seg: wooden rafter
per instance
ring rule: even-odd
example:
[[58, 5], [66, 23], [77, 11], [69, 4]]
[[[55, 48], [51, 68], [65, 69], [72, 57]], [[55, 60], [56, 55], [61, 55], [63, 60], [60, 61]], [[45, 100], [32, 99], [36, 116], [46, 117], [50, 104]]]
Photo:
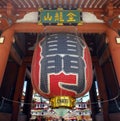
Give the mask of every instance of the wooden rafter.
[[[72, 6], [72, 8], [76, 8], [76, 5], [78, 5], [78, 7], [83, 8], [100, 8], [104, 7], [104, 5], [109, 1], [107, 0], [70, 0], [70, 3], [69, 0], [10, 0], [11, 3], [16, 7], [14, 8], [31, 8], [40, 7], [44, 5], [45, 6], [43, 7], [48, 6], [48, 2], [49, 2], [49, 6], [52, 6], [54, 9], [56, 5], [57, 7], [60, 6], [64, 7], [65, 6], [70, 6], [68, 7]], [[115, 9], [116, 8], [120, 8], [119, 2], [120, 2], [119, 0], [110, 0], [113, 4]], [[5, 8], [7, 3], [9, 2], [9, 0], [0, 0], [0, 6], [3, 8]]]
[[93, 0], [91, 0], [90, 6], [89, 6], [91, 9], [95, 1]]
[[74, 2], [70, 0], [68, 1], [69, 7], [70, 10], [72, 7], [72, 3]]
[[119, 0], [116, 6], [119, 7], [120, 6], [120, 2]]
[[19, 1], [13, 0], [14, 2], [14, 6], [16, 6], [21, 7], [21, 3]]
[[73, 3], [73, 8], [77, 8], [78, 0], [75, 0]]
[[36, 1], [38, 5], [38, 7], [43, 7], [43, 5], [41, 1], [37, 0]]
[[36, 4], [35, 0], [33, 3], [33, 0], [28, 0], [31, 2], [29, 2], [31, 5], [31, 7], [35, 8], [36, 6], [35, 2]]
[[88, 1], [89, 0], [83, 0], [82, 5], [81, 3], [81, 8], [87, 8], [85, 6]]
[[102, 0], [100, 0], [98, 4], [97, 5], [98, 8], [101, 8], [103, 6], [103, 2], [106, 2]]
[[64, 8], [67, 7], [67, 1], [65, 0], [62, 1], [62, 6], [64, 6]]
[[20, 0], [16, 1], [20, 4], [17, 5], [21, 8], [25, 8], [24, 5], [24, 3]]
[[113, 5], [117, 5], [119, 1], [120, 0], [115, 0], [117, 1], [113, 1]]
[[82, 8], [81, 5], [83, 2], [83, 0], [79, 0], [81, 1], [78, 1], [78, 5], [77, 8]]
[[89, 3], [89, 6], [93, 6], [93, 8], [95, 8], [99, 1], [100, 0], [97, 0], [92, 3]]
[[44, 0], [45, 5], [47, 8], [48, 4], [48, 0]]
[[105, 0], [101, 2], [98, 7], [101, 8], [102, 8], [106, 7], [109, 2], [111, 2], [111, 0]]
[[94, 4], [93, 3], [92, 1], [88, 1], [86, 5], [86, 8], [91, 7], [90, 5]]
[[53, 8], [53, 1], [52, 0], [48, 0], [48, 8], [51, 9]]

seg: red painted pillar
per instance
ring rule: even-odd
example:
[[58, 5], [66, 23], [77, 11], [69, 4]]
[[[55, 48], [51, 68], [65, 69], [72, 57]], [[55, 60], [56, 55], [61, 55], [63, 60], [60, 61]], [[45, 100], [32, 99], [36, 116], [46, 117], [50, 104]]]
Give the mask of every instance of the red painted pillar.
[[112, 29], [109, 28], [106, 33], [107, 35], [107, 39], [110, 51], [114, 66], [115, 70], [119, 85], [120, 87], [120, 43], [117, 43], [116, 38], [119, 37], [120, 39], [120, 37], [117, 32]]
[[3, 36], [4, 38], [3, 43], [1, 40], [0, 45], [0, 87], [3, 79], [3, 78], [6, 66], [8, 60], [9, 54], [13, 41], [14, 30], [12, 28], [8, 28], [10, 29], [5, 30], [2, 34], [0, 38], [0, 40]]
[[[98, 88], [101, 101], [105, 101], [108, 100], [107, 93], [104, 80], [103, 73], [98, 61], [98, 59], [95, 59], [97, 60], [93, 63], [95, 71], [96, 76], [98, 83]], [[108, 102], [104, 102], [100, 104], [102, 104], [101, 110], [102, 108], [103, 117], [104, 121], [110, 121], [108, 110]]]

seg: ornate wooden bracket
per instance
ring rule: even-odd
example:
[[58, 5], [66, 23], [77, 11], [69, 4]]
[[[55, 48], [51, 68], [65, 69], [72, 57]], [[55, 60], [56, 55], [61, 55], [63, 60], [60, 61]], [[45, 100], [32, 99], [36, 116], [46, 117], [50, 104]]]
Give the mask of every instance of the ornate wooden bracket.
[[7, 9], [6, 13], [8, 18], [11, 19], [12, 23], [15, 23], [17, 19], [23, 18], [24, 16], [27, 12], [26, 11], [18, 12], [17, 8], [16, 10], [14, 6], [14, 4], [13, 6], [10, 2], [7, 4], [7, 8], [5, 9]]
[[20, 12], [16, 9], [15, 9], [14, 5], [13, 5], [9, 2], [8, 1], [6, 8], [2, 9], [0, 9], [0, 16], [1, 14], [0, 19], [0, 23], [1, 21], [0, 26], [0, 30], [3, 30], [15, 23], [17, 19], [20, 19], [24, 17], [24, 15], [28, 12], [24, 11]]
[[6, 29], [9, 25], [8, 20], [6, 18], [2, 17], [0, 17], [0, 30], [2, 30]]
[[110, 17], [114, 16], [114, 8], [112, 3], [110, 2], [109, 2], [106, 7], [105, 9], [105, 13], [107, 17]]
[[94, 13], [98, 19], [104, 20], [105, 23], [110, 27], [117, 30], [118, 28], [120, 18], [117, 16], [120, 14], [119, 10], [116, 10], [111, 2], [108, 2], [108, 3], [104, 8], [103, 12], [96, 12]]

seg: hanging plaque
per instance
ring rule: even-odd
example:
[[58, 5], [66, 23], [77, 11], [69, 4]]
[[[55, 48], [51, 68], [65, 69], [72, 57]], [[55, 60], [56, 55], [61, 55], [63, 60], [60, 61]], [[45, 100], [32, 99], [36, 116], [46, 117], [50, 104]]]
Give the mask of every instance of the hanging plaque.
[[38, 24], [59, 24], [57, 25], [62, 24], [82, 24], [82, 14], [81, 10], [65, 10], [61, 9], [53, 10], [42, 10], [40, 9], [38, 13]]

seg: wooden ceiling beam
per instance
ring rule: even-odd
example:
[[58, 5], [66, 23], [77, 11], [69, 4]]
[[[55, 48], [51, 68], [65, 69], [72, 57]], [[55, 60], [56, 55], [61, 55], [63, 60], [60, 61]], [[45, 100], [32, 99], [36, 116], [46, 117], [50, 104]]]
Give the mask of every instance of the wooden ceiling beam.
[[[20, 9], [22, 8], [17, 8], [16, 10], [16, 14], [23, 13], [21, 12], [25, 13], [28, 12], [26, 13], [33, 12], [38, 12], [38, 8], [24, 8]], [[97, 12], [103, 14], [104, 13], [104, 9], [98, 8], [83, 8], [82, 11], [85, 12], [93, 12], [91, 13]], [[0, 13], [2, 14], [6, 14], [6, 8], [0, 8]], [[118, 12], [116, 13], [120, 14], [120, 8], [114, 8], [114, 13]]]
[[96, 8], [94, 7], [98, 8], [98, 7], [102, 2], [102, 0], [95, 0], [99, 2], [96, 3], [95, 1], [92, 6], [93, 7]]
[[67, 1], [68, 9], [71, 9], [72, 8], [71, 4], [71, 0], [69, 0]]
[[54, 4], [57, 8], [59, 5], [59, 4], [58, 0], [56, 0]]
[[46, 7], [48, 7], [48, 0], [44, 0]]
[[20, 56], [17, 52], [15, 48], [12, 46], [10, 52], [10, 54], [14, 61], [19, 65], [23, 64], [22, 63], [22, 60]]
[[19, 0], [16, 1], [18, 2], [15, 2], [19, 8], [23, 8], [23, 5], [21, 1]]
[[46, 5], [44, 0], [40, 0], [43, 8], [46, 8]]
[[23, 32], [30, 33], [28, 32], [32, 33], [30, 32], [37, 33], [47, 33], [62, 32], [72, 32], [72, 33], [76, 31], [76, 32], [81, 33], [102, 33], [106, 31], [107, 27], [105, 24], [101, 24], [95, 23], [97, 24], [93, 23], [95, 24], [89, 23], [88, 25], [88, 23], [78, 26], [47, 26], [39, 25], [32, 23], [18, 23], [13, 25], [13, 30], [14, 28], [15, 32]]
[[120, 18], [115, 19], [110, 25], [111, 27], [112, 28], [117, 31], [118, 30], [120, 30], [120, 22], [119, 24]]
[[82, 8], [82, 5], [83, 1], [79, 0], [78, 3], [77, 9], [78, 8]]
[[119, 7], [120, 5], [120, 0], [116, 6]]
[[48, 5], [49, 9], [52, 9], [54, 7], [53, 2], [54, 1], [50, 0], [48, 1]]
[[115, 0], [111, 3], [113, 3], [113, 5], [117, 5], [119, 1], [120, 0]]
[[104, 33], [106, 31], [107, 27], [105, 24], [101, 24], [93, 23], [94, 24], [90, 23], [92, 24], [84, 24], [80, 26], [77, 26], [78, 31], [80, 34], [82, 30], [82, 33]]
[[76, 2], [72, 0], [71, 3], [71, 8], [74, 8], [74, 3]]
[[23, 0], [24, 5], [25, 7], [29, 7], [30, 5], [28, 2], [28, 1]]
[[82, 5], [81, 3], [81, 8], [85, 8], [85, 6], [88, 1], [89, 0], [83, 0]]
[[0, 19], [0, 30], [3, 30], [9, 27], [9, 23], [7, 19], [2, 17]]
[[86, 8], [92, 8], [90, 7], [94, 8], [93, 5], [93, 3], [96, 1], [91, 1], [89, 0], [86, 5]]
[[63, 8], [66, 8], [67, 6], [67, 1], [63, 0], [62, 3]]
[[15, 38], [15, 41], [17, 45], [23, 54], [25, 55], [25, 48], [23, 42], [21, 42], [21, 38], [20, 40], [19, 36], [16, 35], [14, 38]]
[[32, 0], [28, 0], [30, 1], [28, 2], [32, 8], [36, 8], [34, 6], [35, 1], [34, 3]]
[[[101, 8], [102, 8], [110, 1], [114, 4], [114, 8], [119, 8], [119, 2], [120, 2], [119, 0], [1, 0], [0, 2], [0, 6], [1, 6], [0, 8], [5, 8], [6, 7], [8, 2], [9, 2], [14, 6], [16, 7], [14, 8], [19, 8], [23, 9], [24, 8], [28, 8], [28, 9], [33, 7], [34, 8], [39, 7], [37, 6], [42, 6], [40, 5], [41, 1], [43, 6], [44, 4], [44, 8], [50, 8], [45, 6], [48, 6], [48, 1], [51, 5], [49, 6], [53, 5], [52, 9], [53, 8], [56, 6], [58, 7], [59, 6], [64, 7], [64, 5], [62, 5], [62, 1], [64, 4], [64, 1], [68, 1], [66, 2], [67, 4], [67, 6], [72, 6], [70, 5], [71, 3], [72, 5], [73, 9], [75, 4], [75, 8], [82, 8], [80, 9], [84, 8], [88, 8], [86, 7], [91, 8], [96, 8], [94, 7]], [[69, 1], [71, 1], [70, 4], [69, 4]]]
[[90, 4], [93, 8], [97, 7], [95, 6], [100, 2], [97, 0], [93, 2], [92, 5], [91, 4], [90, 2]]
[[104, 51], [99, 60], [100, 65], [102, 65], [110, 58], [110, 54], [108, 46]]
[[[93, 12], [98, 12], [103, 14], [104, 12], [104, 10], [100, 8], [83, 8], [82, 11], [85, 12], [90, 12], [95, 13]], [[27, 8], [19, 9], [18, 7], [17, 11], [18, 13], [25, 12], [27, 11], [28, 13], [31, 12], [38, 12], [38, 8]], [[120, 8], [114, 8], [114, 12], [116, 12], [120, 14]], [[5, 12], [7, 10], [5, 9], [0, 9], [1, 12], [1, 10]]]
[[[41, 0], [39, 1], [37, 1], [39, 5], [39, 7], [43, 7], [43, 4]], [[35, 8], [34, 7], [34, 9], [35, 9]]]
[[73, 3], [73, 8], [77, 8], [78, 0], [75, 0]]

